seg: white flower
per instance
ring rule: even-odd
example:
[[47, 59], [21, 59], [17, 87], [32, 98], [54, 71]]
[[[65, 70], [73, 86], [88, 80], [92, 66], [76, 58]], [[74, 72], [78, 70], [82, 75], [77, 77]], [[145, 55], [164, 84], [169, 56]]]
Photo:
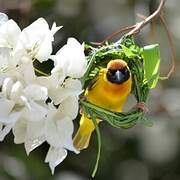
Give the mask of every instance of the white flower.
[[53, 101], [55, 105], [59, 104], [64, 100], [70, 96], [73, 96], [78, 97], [83, 91], [82, 92], [82, 87], [81, 83], [78, 79], [74, 79], [68, 78], [62, 85], [52, 89], [49, 89], [49, 96]]
[[[2, 105], [1, 109], [5, 108], [7, 110], [5, 111], [0, 111], [0, 122], [4, 124], [5, 126], [9, 124], [15, 124], [16, 121], [20, 118], [24, 117], [27, 119], [31, 120], [42, 119], [47, 114], [46, 109], [45, 107], [44, 109], [45, 101], [47, 98], [47, 89], [44, 87], [39, 86], [41, 85], [32, 84], [26, 85], [19, 81], [14, 81], [10, 78], [6, 78], [3, 83], [2, 88], [2, 90], [0, 100], [0, 105]], [[0, 134], [3, 133], [1, 130]]]
[[[78, 109], [76, 105], [74, 107], [73, 104], [73, 99], [67, 101], [70, 101], [68, 102], [64, 101], [58, 109], [59, 110], [56, 109], [52, 106], [50, 106], [50, 110], [47, 117], [47, 121], [45, 125], [45, 134], [47, 142], [50, 144], [50, 148], [46, 157], [46, 158], [45, 162], [49, 162], [49, 165], [51, 169], [52, 173], [54, 173], [54, 169], [57, 165], [63, 161], [67, 154], [66, 148], [67, 149], [76, 153], [79, 153], [75, 148], [73, 145], [72, 135], [74, 129], [72, 119], [73, 118], [77, 115]], [[71, 106], [72, 111], [68, 110], [67, 106], [71, 101], [72, 103], [72, 108]]]
[[55, 63], [55, 66], [51, 73], [53, 73], [57, 71], [63, 71], [65, 75], [65, 76], [69, 76], [75, 78], [79, 78], [83, 76], [86, 70], [87, 62], [84, 52], [84, 45], [81, 45], [77, 40], [73, 38], [69, 38], [66, 45], [65, 45], [58, 51], [56, 55], [52, 56], [51, 57], [52, 61], [53, 59]]
[[[67, 79], [66, 85], [61, 87], [59, 95], [61, 96], [58, 109], [54, 105], [50, 104], [48, 106], [47, 113], [43, 107], [34, 102], [29, 104], [31, 108], [26, 108], [26, 111], [24, 111], [22, 117], [22, 118], [26, 120], [18, 120], [14, 126], [13, 131], [15, 138], [15, 143], [25, 143], [26, 152], [29, 154], [32, 150], [38, 146], [46, 140], [51, 146], [58, 148], [64, 148], [72, 151], [77, 152], [73, 145], [72, 136], [74, 128], [72, 120], [77, 116], [79, 107], [78, 100], [78, 94], [82, 91], [80, 82], [77, 80]], [[39, 98], [46, 99], [46, 93], [41, 96], [39, 92], [35, 92], [39, 89], [34, 85], [32, 85], [23, 91], [23, 92], [28, 98], [36, 100]]]
[[21, 31], [19, 27], [16, 23], [15, 21], [11, 20], [6, 21], [5, 19], [5, 22], [3, 21], [0, 27], [0, 47], [2, 47], [15, 48], [17, 44], [17, 42], [21, 33]]
[[[23, 71], [29, 67], [31, 67], [31, 69], [33, 69], [32, 62], [25, 66], [26, 65], [19, 64], [19, 60], [15, 54], [14, 53], [12, 49], [5, 47], [0, 47], [0, 85], [2, 85], [3, 80], [7, 77], [11, 77], [17, 79], [17, 77], [21, 77], [21, 79], [25, 78], [21, 75], [23, 75]], [[27, 75], [30, 76], [30, 75], [31, 74]]]
[[[45, 162], [48, 162], [53, 174], [56, 166], [64, 160], [67, 155], [67, 150], [79, 153], [76, 149], [73, 144], [72, 136], [74, 129], [73, 121], [77, 116], [79, 109], [79, 95], [83, 92], [81, 83], [78, 78], [82, 77], [86, 70], [87, 63], [84, 52], [84, 45], [80, 44], [75, 38], [69, 38], [66, 45], [59, 50], [56, 55], [51, 55], [52, 51], [52, 43], [54, 40], [54, 34], [62, 27], [57, 27], [55, 23], [53, 25], [51, 29], [45, 19], [40, 18], [21, 31], [17, 24], [12, 20], [8, 20], [8, 17], [4, 14], [0, 12], [0, 97], [0, 140], [1, 142], [12, 129], [14, 136], [14, 144], [24, 143], [25, 149], [28, 154], [37, 147], [46, 141], [50, 146], [49, 150], [46, 157]], [[54, 67], [49, 76], [42, 76], [40, 77], [35, 74], [34, 60], [41, 62], [48, 60], [50, 58], [54, 59]]]
[[[73, 145], [72, 135], [74, 129], [72, 119], [74, 119], [76, 116], [78, 112], [78, 102], [77, 98], [68, 98], [67, 100], [62, 102], [58, 109], [53, 106], [55, 105], [50, 104], [48, 105], [49, 109], [46, 116], [45, 117], [33, 120], [28, 118], [27, 116], [23, 116], [23, 118], [17, 121], [14, 127], [13, 128], [13, 132], [15, 137], [14, 141], [16, 142], [14, 143], [24, 143], [27, 154], [28, 154], [33, 150], [40, 145], [45, 141], [47, 141], [50, 145], [57, 149], [66, 149], [76, 152], [74, 153], [78, 153], [78, 152]], [[70, 111], [68, 106], [71, 102], [71, 109]]]
[[15, 104], [14, 103], [13, 101], [5, 99], [0, 99], [0, 141], [2, 141], [6, 135], [10, 132], [11, 129], [14, 125], [15, 121], [19, 118], [20, 114], [19, 112], [12, 112], [12, 108], [13, 109]]
[[80, 81], [81, 80], [69, 78], [65, 79], [62, 73], [60, 77], [60, 74], [53, 73], [51, 76], [47, 77], [42, 77], [38, 78], [39, 84], [41, 84], [43, 86], [47, 87], [48, 91], [48, 95], [49, 97], [53, 102], [56, 105], [60, 104], [62, 101], [71, 96], [71, 97], [73, 96], [78, 98], [79, 95], [83, 92], [82, 87], [82, 85]]
[[42, 116], [38, 118], [40, 119], [37, 120], [36, 118], [36, 121], [32, 121], [26, 116], [22, 116], [15, 124], [12, 129], [13, 130], [14, 138], [14, 142], [17, 144], [24, 143], [25, 149], [26, 149], [26, 153], [29, 155], [30, 152], [39, 146], [46, 140], [44, 134], [44, 120]]
[[45, 132], [46, 139], [48, 143], [54, 147], [59, 147], [68, 149], [77, 153], [79, 152], [74, 148], [72, 138], [73, 131], [74, 129], [72, 120], [70, 116], [67, 115], [69, 114], [64, 113], [60, 106], [57, 110], [54, 106], [50, 105], [49, 108], [48, 114], [46, 119]]
[[49, 26], [45, 19], [41, 18], [40, 18], [34, 22], [30, 25], [24, 29], [20, 35], [16, 51], [22, 51], [24, 54], [29, 56], [33, 59], [35, 58], [41, 62], [45, 61], [48, 59], [52, 52], [52, 43], [54, 40], [54, 34], [62, 27], [56, 27], [56, 24], [54, 23], [51, 30], [50, 31]]

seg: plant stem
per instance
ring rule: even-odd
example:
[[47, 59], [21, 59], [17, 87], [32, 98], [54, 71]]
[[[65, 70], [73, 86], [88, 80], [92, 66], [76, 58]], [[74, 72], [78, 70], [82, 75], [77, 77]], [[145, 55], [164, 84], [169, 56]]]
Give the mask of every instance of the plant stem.
[[44, 76], [50, 76], [46, 73], [41, 71], [36, 68], [34, 68], [35, 72], [36, 72]]
[[160, 21], [162, 24], [164, 28], [167, 35], [167, 37], [168, 39], [171, 52], [171, 67], [169, 71], [165, 77], [160, 77], [161, 80], [164, 80], [169, 78], [174, 71], [175, 69], [176, 56], [176, 52], [173, 42], [172, 35], [164, 18], [162, 14], [160, 16]]

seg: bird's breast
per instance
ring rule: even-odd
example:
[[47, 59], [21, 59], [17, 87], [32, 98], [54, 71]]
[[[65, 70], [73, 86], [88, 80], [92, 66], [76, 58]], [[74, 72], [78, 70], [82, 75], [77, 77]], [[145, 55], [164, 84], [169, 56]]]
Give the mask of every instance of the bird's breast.
[[125, 102], [126, 102], [127, 97], [129, 94], [131, 90], [131, 82], [132, 82], [131, 78], [122, 84], [119, 85], [111, 83], [105, 79], [104, 79], [102, 75], [97, 81], [93, 88], [90, 90], [86, 91], [87, 100], [92, 103], [96, 105], [112, 111], [114, 111], [121, 112]]

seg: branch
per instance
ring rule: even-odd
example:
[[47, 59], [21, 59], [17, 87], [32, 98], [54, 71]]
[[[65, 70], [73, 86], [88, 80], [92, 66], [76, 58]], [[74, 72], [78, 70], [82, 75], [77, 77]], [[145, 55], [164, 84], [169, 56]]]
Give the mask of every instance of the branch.
[[161, 0], [159, 6], [155, 12], [140, 22], [135, 24], [136, 25], [129, 26], [119, 30], [120, 31], [117, 31], [110, 35], [106, 37], [103, 41], [94, 43], [92, 44], [98, 45], [102, 45], [107, 41], [111, 39], [119, 34], [120, 34], [129, 30], [131, 30], [130, 32], [126, 34], [127, 36], [130, 35], [134, 35], [140, 32], [143, 27], [149, 23], [154, 19], [158, 17], [160, 14], [162, 10], [165, 3], [165, 0]]

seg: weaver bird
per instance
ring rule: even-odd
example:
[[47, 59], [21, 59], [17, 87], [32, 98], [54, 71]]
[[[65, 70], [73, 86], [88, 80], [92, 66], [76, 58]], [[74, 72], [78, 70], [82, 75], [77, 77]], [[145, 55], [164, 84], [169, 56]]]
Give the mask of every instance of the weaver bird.
[[[93, 104], [94, 104], [105, 109], [116, 112], [122, 112], [122, 110], [127, 98], [131, 91], [132, 82], [131, 73], [127, 64], [125, 61], [118, 59], [114, 60], [112, 60], [108, 63], [107, 68], [102, 68], [99, 73], [99, 74], [95, 80], [92, 81], [94, 82], [89, 84], [92, 84], [86, 89], [85, 94], [86, 99]], [[95, 128], [92, 120], [90, 119], [82, 112], [82, 116], [80, 120], [80, 126], [73, 140], [75, 148], [79, 150], [80, 150], [84, 149], [88, 147], [91, 135]], [[98, 123], [102, 120], [96, 119], [97, 123]]]

